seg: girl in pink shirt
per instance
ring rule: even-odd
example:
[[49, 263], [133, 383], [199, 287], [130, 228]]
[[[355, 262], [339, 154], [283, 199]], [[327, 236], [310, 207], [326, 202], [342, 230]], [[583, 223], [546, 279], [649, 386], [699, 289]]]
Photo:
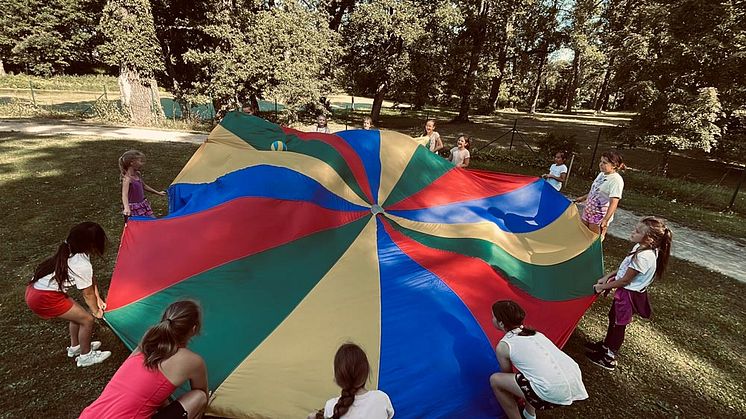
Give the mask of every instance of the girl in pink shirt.
[[[105, 418], [109, 419], [184, 418], [200, 418], [208, 402], [207, 375], [205, 363], [199, 355], [185, 348], [190, 339], [199, 332], [201, 325], [201, 314], [199, 306], [194, 301], [179, 301], [170, 305], [163, 314], [161, 321], [146, 332], [140, 344], [114, 375], [98, 399], [85, 409], [80, 415], [81, 419]], [[168, 399], [175, 389], [189, 380], [191, 390], [169, 404]]]

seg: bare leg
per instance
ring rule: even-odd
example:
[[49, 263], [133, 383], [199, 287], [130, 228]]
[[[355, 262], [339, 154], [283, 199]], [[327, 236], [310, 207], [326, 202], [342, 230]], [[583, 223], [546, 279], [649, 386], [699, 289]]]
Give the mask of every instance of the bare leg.
[[495, 373], [490, 378], [490, 384], [495, 396], [509, 419], [521, 419], [522, 417], [516, 401], [516, 397], [523, 398], [523, 394], [515, 379], [515, 374], [511, 373]]
[[[94, 317], [79, 305], [79, 304], [76, 303], [65, 313], [58, 317], [71, 322], [70, 330], [72, 334], [73, 328], [72, 323], [77, 324], [77, 339], [81, 347], [81, 353], [86, 354], [90, 352], [90, 346], [91, 338], [94, 322]], [[71, 335], [71, 343], [75, 341]]]
[[191, 419], [201, 418], [207, 405], [208, 400], [205, 392], [201, 390], [191, 390], [177, 399], [188, 414], [188, 418]]
[[80, 342], [79, 339], [79, 326], [78, 324], [71, 321], [69, 323], [70, 340], [71, 344], [70, 346], [73, 347], [78, 346]]
[[525, 406], [527, 413], [533, 416], [536, 416], [536, 410], [531, 404], [527, 402]]

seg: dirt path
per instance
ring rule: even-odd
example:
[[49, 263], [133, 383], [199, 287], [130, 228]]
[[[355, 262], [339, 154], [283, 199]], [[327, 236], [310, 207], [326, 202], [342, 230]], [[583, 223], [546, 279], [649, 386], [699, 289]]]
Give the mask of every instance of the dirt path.
[[[746, 245], [736, 241], [714, 236], [706, 232], [696, 230], [674, 223], [669, 224], [675, 236], [672, 252], [675, 257], [686, 260], [736, 279], [741, 282], [746, 282]], [[140, 128], [100, 126], [72, 121], [47, 121], [0, 119], [0, 132], [18, 132], [35, 135], [57, 135], [62, 134], [148, 141], [169, 141], [201, 143], [207, 138], [207, 133], [188, 132]], [[627, 239], [641, 216], [619, 208], [608, 232], [613, 236]]]

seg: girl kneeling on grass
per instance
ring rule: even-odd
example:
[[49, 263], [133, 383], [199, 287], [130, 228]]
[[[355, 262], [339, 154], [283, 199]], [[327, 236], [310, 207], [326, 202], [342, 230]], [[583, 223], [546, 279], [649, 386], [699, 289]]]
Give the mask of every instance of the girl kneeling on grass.
[[602, 341], [585, 345], [589, 350], [588, 357], [594, 363], [609, 370], [614, 370], [617, 364], [616, 356], [624, 340], [626, 325], [631, 323], [634, 312], [644, 318], [648, 318], [653, 314], [646, 291], [654, 279], [659, 279], [663, 276], [669, 260], [672, 241], [672, 233], [663, 220], [655, 217], [643, 217], [629, 238], [635, 245], [619, 266], [618, 270], [602, 277], [593, 287], [596, 293], [607, 292], [612, 289], [616, 289], [609, 314], [609, 323], [605, 339]]
[[[575, 361], [559, 349], [543, 334], [524, 326], [525, 312], [518, 304], [510, 300], [502, 300], [494, 303], [492, 307], [494, 327], [506, 333], [495, 348], [501, 371], [490, 376], [490, 383], [496, 398], [509, 419], [536, 418], [536, 410], [545, 410], [564, 405], [571, 405], [574, 401], [587, 399], [588, 395], [582, 381], [581, 371]], [[524, 399], [526, 403], [525, 409], [521, 413], [516, 402], [516, 397]], [[512, 366], [517, 369], [519, 373], [513, 373]]]
[[[25, 299], [28, 306], [34, 313], [44, 319], [59, 318], [68, 321], [71, 346], [67, 348], [67, 357], [76, 358], [77, 367], [86, 367], [102, 362], [110, 356], [111, 352], [98, 350], [102, 342], [91, 340], [94, 323], [94, 318], [101, 318], [106, 305], [100, 296], [94, 279], [90, 255], [94, 254], [100, 256], [104, 253], [107, 241], [106, 234], [100, 225], [92, 222], [83, 222], [73, 227], [66, 238], [59, 246], [54, 256], [43, 261], [36, 269], [32, 279], [26, 288]], [[73, 286], [81, 291], [90, 313], [66, 294]]]
[[[186, 348], [188, 341], [199, 332], [201, 325], [201, 314], [199, 306], [194, 301], [179, 301], [170, 305], [164, 312], [160, 322], [148, 329], [139, 345], [116, 372], [99, 397], [81, 413], [80, 419], [90, 419], [105, 418], [109, 419], [182, 418], [196, 418], [201, 416], [208, 401], [207, 372], [203, 358]], [[183, 384], [188, 380], [192, 389], [167, 405], [168, 398], [176, 388]]]
[[364, 387], [370, 376], [370, 366], [365, 352], [358, 345], [351, 343], [345, 343], [337, 350], [334, 360], [334, 368], [335, 382], [342, 388], [341, 396], [333, 398], [327, 401], [323, 409], [309, 415], [307, 419], [391, 419], [394, 415], [394, 409], [387, 394], [379, 390], [368, 390]]

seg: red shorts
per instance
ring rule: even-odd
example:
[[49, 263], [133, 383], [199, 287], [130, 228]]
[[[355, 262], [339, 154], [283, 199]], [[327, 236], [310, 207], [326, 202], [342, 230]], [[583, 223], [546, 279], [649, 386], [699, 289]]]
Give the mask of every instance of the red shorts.
[[72, 308], [74, 304], [71, 298], [62, 292], [52, 291], [44, 291], [35, 289], [31, 283], [26, 287], [25, 299], [28, 306], [32, 312], [45, 319], [58, 317], [65, 313]]

